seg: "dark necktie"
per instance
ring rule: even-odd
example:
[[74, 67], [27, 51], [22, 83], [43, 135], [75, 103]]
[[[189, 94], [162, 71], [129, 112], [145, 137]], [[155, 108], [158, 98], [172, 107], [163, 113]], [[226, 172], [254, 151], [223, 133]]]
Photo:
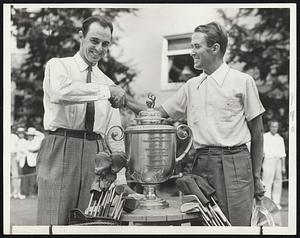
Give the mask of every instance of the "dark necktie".
[[[92, 132], [93, 131], [94, 119], [95, 111], [95, 107], [94, 102], [88, 102], [87, 105], [86, 110], [85, 123], [85, 127], [88, 132]], [[92, 67], [90, 66], [88, 66], [87, 71], [87, 83], [91, 83], [91, 75]]]

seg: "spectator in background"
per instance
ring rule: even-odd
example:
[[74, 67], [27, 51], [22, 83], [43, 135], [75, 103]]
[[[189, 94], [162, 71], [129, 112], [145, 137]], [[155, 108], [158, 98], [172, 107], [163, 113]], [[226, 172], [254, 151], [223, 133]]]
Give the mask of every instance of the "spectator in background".
[[269, 197], [275, 202], [279, 209], [281, 209], [280, 201], [281, 197], [282, 187], [282, 175], [286, 173], [285, 166], [285, 157], [286, 157], [284, 141], [282, 137], [278, 134], [279, 124], [278, 120], [272, 120], [269, 124], [270, 131], [264, 134], [264, 158], [262, 166], [263, 171], [262, 176], [262, 180], [265, 186], [266, 191], [265, 196]]
[[[17, 129], [17, 133], [19, 138], [17, 145], [17, 158], [19, 169], [19, 176], [21, 175], [22, 177], [23, 173], [23, 167], [27, 151], [27, 141], [25, 137], [25, 129], [21, 127]], [[24, 178], [23, 176], [21, 179], [20, 192], [18, 198], [23, 199], [26, 197], [23, 195], [22, 194], [24, 189], [22, 185]]]
[[11, 178], [12, 176], [11, 183], [12, 187], [11, 188], [11, 197], [14, 198], [21, 198], [22, 196], [20, 192], [21, 181], [19, 177], [19, 171], [18, 156], [17, 152], [18, 152], [17, 148], [19, 139], [15, 131], [12, 126], [11, 131]]
[[35, 197], [37, 193], [36, 172], [36, 161], [38, 152], [41, 146], [41, 143], [44, 138], [44, 135], [40, 132], [38, 132], [35, 128], [31, 127], [29, 127], [26, 133], [27, 137], [27, 148], [25, 160], [22, 161], [23, 173], [24, 176], [23, 181], [24, 191], [26, 196]]

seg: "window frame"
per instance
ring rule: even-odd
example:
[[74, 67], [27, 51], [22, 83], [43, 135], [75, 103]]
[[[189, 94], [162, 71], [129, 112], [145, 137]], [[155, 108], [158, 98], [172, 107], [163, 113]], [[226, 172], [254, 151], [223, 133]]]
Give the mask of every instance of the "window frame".
[[172, 35], [163, 36], [162, 49], [162, 53], [161, 74], [161, 78], [160, 85], [161, 91], [171, 91], [176, 90], [181, 87], [184, 83], [182, 82], [178, 83], [180, 82], [169, 83], [169, 69], [168, 65], [169, 61], [169, 57], [172, 56], [190, 54], [191, 50], [190, 48], [177, 50], [168, 50], [169, 41], [171, 40], [178, 39], [186, 38], [190, 39], [192, 35], [192, 32], [188, 33], [187, 33]]

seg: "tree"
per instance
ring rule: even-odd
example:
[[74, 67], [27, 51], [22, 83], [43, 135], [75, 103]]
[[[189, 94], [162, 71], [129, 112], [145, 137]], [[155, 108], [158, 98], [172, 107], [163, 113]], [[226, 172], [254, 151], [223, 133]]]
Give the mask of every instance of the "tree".
[[242, 8], [237, 11], [235, 15], [229, 16], [228, 12], [221, 10], [219, 12], [223, 18], [228, 29], [229, 37], [232, 42], [229, 45], [229, 50], [228, 61], [234, 64], [238, 63], [243, 65], [243, 70], [251, 74], [256, 81], [258, 88], [261, 100], [266, 110], [263, 116], [264, 125], [265, 129], [268, 129], [267, 123], [272, 119], [276, 119], [281, 123], [280, 133], [285, 139], [286, 150], [288, 151], [288, 135], [289, 113], [289, 84], [290, 44], [290, 9], [286, 8]]
[[[31, 10], [26, 8], [16, 8], [12, 7], [12, 21], [15, 31], [12, 31], [12, 35], [16, 37], [17, 41], [17, 47], [22, 48], [27, 46], [28, 50], [25, 60], [19, 67], [12, 67], [12, 80], [15, 81], [18, 93], [15, 102], [15, 119], [26, 126], [42, 127], [43, 105], [43, 96], [42, 83], [44, 75], [44, 70], [46, 62], [53, 57], [65, 57], [74, 55], [79, 48], [79, 41], [78, 32], [80, 28], [82, 20], [94, 14], [100, 15], [114, 22], [117, 17], [124, 13], [134, 13], [137, 9], [121, 8], [106, 8], [102, 9], [96, 8], [43, 8]], [[108, 77], [109, 77], [117, 84], [121, 85], [129, 94], [133, 93], [130, 89], [129, 84], [136, 75], [135, 71], [125, 64], [119, 62], [108, 53], [107, 57], [100, 61], [98, 65]], [[114, 37], [113, 44], [117, 45], [118, 38]]]
[[228, 29], [229, 37], [232, 41], [229, 45], [229, 50], [228, 61], [233, 63], [239, 63], [243, 65], [243, 70], [249, 73], [253, 76], [257, 83], [262, 102], [267, 111], [264, 116], [265, 123], [272, 118], [279, 119], [283, 126], [282, 130], [287, 130], [288, 120], [289, 74], [289, 65], [290, 61], [289, 56], [290, 16], [289, 9], [271, 8], [254, 8], [248, 9], [244, 8], [238, 10], [235, 16], [227, 16], [225, 11], [221, 10], [219, 11], [223, 18]]

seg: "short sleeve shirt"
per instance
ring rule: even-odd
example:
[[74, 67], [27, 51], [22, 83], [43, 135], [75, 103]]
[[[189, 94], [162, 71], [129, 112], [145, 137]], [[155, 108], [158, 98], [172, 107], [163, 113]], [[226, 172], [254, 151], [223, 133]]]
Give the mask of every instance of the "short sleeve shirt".
[[194, 140], [194, 145], [196, 149], [208, 146], [237, 146], [249, 142], [251, 138], [249, 129], [246, 121], [250, 121], [265, 111], [260, 101], [257, 88], [254, 79], [249, 75], [231, 68], [227, 64], [223, 63], [215, 72], [210, 75], [203, 73], [196, 77], [191, 79], [184, 85], [170, 98], [161, 105], [169, 116], [176, 119], [186, 113], [188, 124], [192, 129]]
[[286, 156], [285, 149], [284, 141], [282, 137], [278, 134], [272, 135], [271, 132], [268, 132], [264, 134], [264, 156], [267, 158], [279, 158], [284, 157]]

